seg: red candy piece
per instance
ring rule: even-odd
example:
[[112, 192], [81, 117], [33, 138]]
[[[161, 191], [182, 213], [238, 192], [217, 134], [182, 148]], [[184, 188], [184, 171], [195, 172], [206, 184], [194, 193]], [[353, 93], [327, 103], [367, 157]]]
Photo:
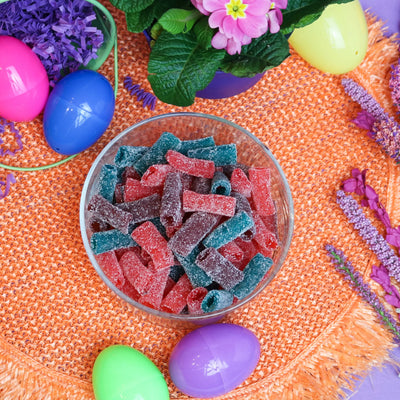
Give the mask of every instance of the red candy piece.
[[171, 290], [168, 294], [162, 301], [160, 309], [164, 311], [178, 314], [183, 310], [187, 303], [187, 297], [193, 288], [189, 279], [187, 275], [185, 274], [180, 277], [178, 281]]
[[120, 290], [125, 294], [132, 299], [136, 301], [140, 298], [140, 295], [136, 290], [130, 283], [130, 282], [126, 280], [122, 287], [119, 287]]
[[163, 186], [166, 178], [167, 174], [174, 171], [173, 167], [167, 164], [156, 164], [149, 167], [143, 175], [141, 179], [141, 183], [145, 186], [158, 187]]
[[245, 173], [241, 168], [235, 168], [232, 173], [230, 181], [232, 191], [234, 191], [240, 193], [248, 199], [251, 195], [252, 191], [252, 187], [251, 183]]
[[141, 181], [136, 179], [131, 178], [127, 178], [124, 190], [124, 201], [129, 202], [137, 200], [151, 195], [156, 193], [160, 193], [160, 189], [158, 187], [154, 187], [146, 186], [142, 185]]
[[243, 262], [244, 256], [244, 251], [234, 242], [236, 241], [232, 241], [218, 249], [219, 253], [224, 257], [235, 265], [240, 264], [242, 260]]
[[202, 308], [201, 307], [202, 302], [206, 295], [207, 295], [208, 291], [206, 288], [202, 287], [199, 287], [195, 288], [188, 294], [187, 299], [188, 310], [190, 314], [202, 314], [203, 312]]
[[126, 279], [134, 286], [137, 278], [142, 272], [146, 267], [141, 261], [137, 255], [134, 251], [126, 251], [119, 260], [119, 263]]
[[166, 155], [166, 158], [169, 164], [179, 171], [195, 176], [199, 177], [212, 178], [215, 172], [215, 165], [213, 161], [191, 158], [184, 155], [178, 152], [173, 150], [169, 150]]
[[147, 306], [151, 308], [159, 310], [165, 289], [168, 280], [170, 269], [166, 268], [161, 270], [159, 270], [155, 275], [147, 289], [146, 293], [141, 296], [138, 301], [142, 304]]
[[160, 233], [156, 227], [152, 222], [148, 221], [135, 228], [132, 233], [132, 237], [150, 256], [154, 264], [154, 268], [157, 270], [169, 268], [174, 264], [174, 257], [172, 252], [167, 245], [167, 241]]
[[96, 256], [96, 260], [104, 273], [108, 278], [117, 288], [121, 288], [125, 283], [125, 278], [122, 270], [114, 251], [110, 251], [108, 252], [102, 253]]
[[140, 174], [136, 171], [134, 167], [130, 166], [127, 166], [124, 170], [122, 174], [122, 183], [125, 184], [127, 179], [129, 178], [133, 179], [140, 180], [141, 178]]
[[255, 212], [253, 212], [253, 218], [255, 225], [256, 229], [256, 233], [253, 239], [257, 244], [261, 253], [267, 257], [271, 257], [273, 253], [273, 250], [277, 248], [278, 242], [275, 234], [267, 229], [263, 221], [259, 215]]
[[251, 183], [252, 187], [252, 196], [256, 210], [262, 216], [267, 216], [275, 213], [275, 209], [273, 201], [271, 196], [270, 189], [270, 170], [267, 168], [249, 168], [249, 179]]
[[231, 217], [235, 214], [236, 200], [234, 197], [216, 194], [201, 194], [193, 191], [187, 190], [183, 194], [183, 211], [188, 212], [199, 211]]
[[239, 237], [234, 240], [235, 244], [237, 244], [239, 248], [241, 248], [244, 254], [243, 259], [239, 265], [235, 265], [241, 270], [243, 270], [250, 260], [257, 254], [258, 250], [253, 242], [244, 241], [243, 239]]

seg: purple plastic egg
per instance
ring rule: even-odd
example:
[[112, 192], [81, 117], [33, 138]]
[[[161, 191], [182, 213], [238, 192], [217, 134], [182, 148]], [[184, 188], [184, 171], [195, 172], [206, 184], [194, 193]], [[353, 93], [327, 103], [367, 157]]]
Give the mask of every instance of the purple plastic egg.
[[189, 396], [203, 398], [210, 398], [222, 395], [232, 390], [238, 386], [251, 375], [257, 365], [260, 355], [260, 345], [256, 336], [249, 330], [238, 325], [221, 323], [205, 326], [197, 329], [184, 336], [174, 349], [169, 360], [169, 374], [176, 387], [181, 391]]

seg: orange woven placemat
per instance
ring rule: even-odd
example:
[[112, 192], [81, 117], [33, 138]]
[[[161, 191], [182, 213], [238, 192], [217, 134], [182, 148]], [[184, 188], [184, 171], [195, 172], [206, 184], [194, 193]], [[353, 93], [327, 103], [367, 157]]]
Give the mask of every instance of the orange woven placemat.
[[[364, 132], [356, 128], [350, 121], [360, 109], [344, 94], [339, 77], [320, 73], [294, 54], [279, 67], [269, 71], [257, 85], [245, 93], [228, 99], [216, 100], [196, 99], [195, 104], [185, 110], [214, 114], [228, 119], [246, 128], [268, 145], [282, 166], [292, 190], [295, 210], [295, 229], [291, 250], [282, 269], [265, 292], [238, 314], [230, 315], [229, 321], [247, 327], [257, 335], [262, 345], [261, 359], [254, 373], [237, 389], [221, 398], [228, 399], [335, 399], [348, 378], [386, 360], [388, 351], [393, 345], [386, 330], [379, 325], [373, 312], [359, 300], [333, 269], [323, 247], [328, 242], [344, 250], [356, 267], [366, 276], [375, 258], [347, 221], [335, 202], [335, 194], [342, 180], [349, 177], [352, 168], [369, 169], [368, 180], [379, 194], [394, 222], [400, 223], [399, 169]], [[10, 195], [0, 202], [0, 269], [0, 399], [92, 399], [91, 370], [97, 354], [110, 344], [120, 343], [133, 346], [147, 355], [163, 372], [169, 385], [172, 400], [188, 398], [176, 390], [168, 376], [168, 357], [174, 346], [186, 332], [153, 325], [143, 320], [113, 295], [97, 275], [86, 254], [80, 236], [78, 213], [81, 189], [87, 172], [98, 153], [112, 138], [129, 126], [152, 115], [183, 110], [159, 101], [154, 112], [143, 108], [120, 84], [114, 119], [103, 137], [92, 147], [61, 167], [39, 172], [16, 172]], [[390, 66], [398, 57], [397, 46], [382, 35], [380, 22], [369, 19], [370, 39], [368, 54], [362, 65], [349, 74], [371, 92], [389, 112], [393, 113], [388, 88]], [[110, 7], [118, 26], [120, 83], [128, 74], [144, 88], [151, 90], [146, 78], [146, 65], [149, 51], [143, 35], [126, 32], [124, 14]], [[21, 166], [43, 165], [59, 160], [60, 156], [50, 150], [44, 141], [41, 118], [16, 125], [23, 134], [24, 150], [3, 162]], [[111, 55], [99, 71], [113, 81], [113, 59]], [[0, 168], [0, 179], [4, 179], [6, 172]]]

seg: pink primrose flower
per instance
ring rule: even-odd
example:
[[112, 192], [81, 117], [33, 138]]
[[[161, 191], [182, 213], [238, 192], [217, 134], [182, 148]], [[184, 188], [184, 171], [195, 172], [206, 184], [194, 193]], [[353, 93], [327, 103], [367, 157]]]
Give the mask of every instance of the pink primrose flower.
[[203, 14], [208, 16], [210, 13], [204, 8], [203, 4], [203, 0], [191, 0], [191, 2], [194, 6], [196, 8]]
[[286, 8], [288, 0], [277, 0], [272, 2], [269, 10], [267, 14], [268, 20], [268, 27], [271, 33], [277, 33], [280, 29], [280, 25], [282, 24], [283, 18], [281, 10]]

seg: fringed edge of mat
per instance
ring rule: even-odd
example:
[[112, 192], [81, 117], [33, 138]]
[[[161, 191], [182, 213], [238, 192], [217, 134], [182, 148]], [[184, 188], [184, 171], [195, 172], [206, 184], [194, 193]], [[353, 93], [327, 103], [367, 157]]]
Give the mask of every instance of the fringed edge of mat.
[[27, 358], [27, 356], [17, 350], [11, 345], [0, 339], [0, 396], [1, 400], [52, 400], [93, 399], [92, 395], [91, 384], [77, 378], [72, 378], [64, 374], [48, 369], [38, 362], [32, 359]]

